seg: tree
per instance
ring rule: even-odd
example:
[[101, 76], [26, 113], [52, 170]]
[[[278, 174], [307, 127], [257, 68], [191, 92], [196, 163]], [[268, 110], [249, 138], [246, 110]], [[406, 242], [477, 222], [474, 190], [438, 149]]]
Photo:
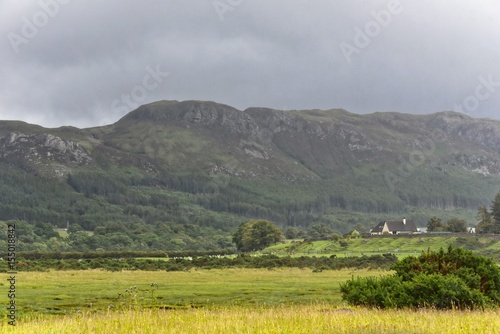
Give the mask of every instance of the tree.
[[465, 220], [454, 217], [447, 221], [446, 228], [447, 231], [458, 233], [461, 232], [467, 232], [467, 224]]
[[428, 232], [433, 232], [444, 231], [446, 227], [443, 223], [440, 218], [434, 216], [429, 220], [427, 224], [427, 228]]
[[82, 227], [78, 224], [71, 224], [67, 230], [68, 235], [69, 234], [73, 234], [82, 231], [84, 231]]
[[299, 231], [297, 228], [293, 227], [288, 227], [285, 232], [285, 237], [288, 239], [293, 239], [297, 238]]
[[49, 223], [37, 222], [34, 227], [34, 233], [38, 236], [42, 237], [46, 239], [52, 238], [53, 237], [58, 238], [61, 236], [55, 230], [54, 232], [53, 226]]
[[485, 205], [480, 205], [478, 209], [477, 220], [478, 218], [478, 223], [476, 226], [476, 233], [490, 233], [493, 229], [493, 219], [492, 214], [488, 212], [488, 210]]
[[90, 249], [88, 245], [88, 243], [91, 237], [89, 236], [87, 232], [83, 231], [79, 231], [69, 234], [69, 238], [70, 244], [75, 250], [82, 251], [87, 251]]
[[366, 227], [361, 224], [362, 223], [358, 223], [354, 228], [354, 230], [358, 231], [360, 233], [364, 233], [369, 232], [366, 228]]
[[280, 241], [283, 235], [281, 230], [275, 226], [272, 222], [265, 220], [251, 220], [242, 224], [241, 224], [237, 231], [233, 234], [233, 241], [236, 245], [238, 250], [247, 252], [248, 251], [260, 250], [269, 246], [272, 244]]
[[326, 240], [330, 239], [333, 232], [329, 227], [322, 223], [320, 224], [316, 224], [307, 229], [307, 239], [312, 240]]
[[349, 239], [354, 238], [352, 239], [357, 238], [358, 238], [362, 235], [356, 230], [353, 230], [343, 235], [344, 238]]
[[491, 214], [484, 205], [479, 206], [477, 218], [478, 218], [478, 223], [475, 229], [480, 233], [500, 233], [500, 191], [495, 197], [494, 201], [492, 203], [491, 210]]
[[495, 197], [494, 201], [493, 201], [491, 209], [491, 213], [493, 220], [493, 225], [490, 232], [493, 233], [500, 233], [500, 191]]

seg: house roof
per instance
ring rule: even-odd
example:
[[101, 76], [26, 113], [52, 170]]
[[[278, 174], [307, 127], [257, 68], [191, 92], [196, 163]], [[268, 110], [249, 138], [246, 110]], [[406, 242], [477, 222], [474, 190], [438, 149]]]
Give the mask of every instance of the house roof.
[[403, 220], [395, 220], [383, 221], [381, 222], [374, 228], [372, 230], [373, 233], [382, 233], [385, 223], [387, 223], [387, 228], [388, 226], [389, 231], [414, 232], [418, 232], [418, 228], [417, 230], [415, 223], [411, 220], [406, 219], [406, 224], [403, 223]]

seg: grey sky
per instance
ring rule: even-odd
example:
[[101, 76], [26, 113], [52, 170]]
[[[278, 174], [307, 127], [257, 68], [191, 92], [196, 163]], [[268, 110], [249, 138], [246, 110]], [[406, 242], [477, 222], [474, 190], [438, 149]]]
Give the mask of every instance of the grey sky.
[[138, 105], [162, 99], [188, 100], [211, 100], [243, 109], [256, 106], [284, 109], [343, 108], [356, 113], [387, 111], [426, 113], [455, 109], [476, 117], [500, 118], [500, 3], [496, 0], [469, 1], [391, 0], [376, 1], [346, 0], [301, 0], [112, 0], [0, 0], [0, 119], [16, 119], [52, 127], [63, 125], [86, 127], [112, 123]]

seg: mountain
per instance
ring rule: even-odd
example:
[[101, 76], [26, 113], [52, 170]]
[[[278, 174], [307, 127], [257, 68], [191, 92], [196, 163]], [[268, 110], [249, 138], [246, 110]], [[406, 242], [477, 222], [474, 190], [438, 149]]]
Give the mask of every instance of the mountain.
[[359, 115], [340, 109], [324, 110], [276, 110], [264, 108], [238, 109], [214, 102], [192, 101], [160, 101], [139, 107], [112, 125], [83, 129], [68, 127], [50, 129], [15, 121], [0, 121], [0, 220], [19, 219], [27, 221], [25, 233], [41, 243], [51, 234], [48, 225], [62, 227], [70, 223], [74, 239], [80, 229], [94, 233], [78, 233], [82, 239], [63, 244], [59, 239], [59, 248], [82, 249], [108, 248], [123, 249], [203, 249], [231, 247], [230, 233], [247, 218], [264, 218], [272, 220], [284, 228], [292, 226], [302, 229], [322, 223], [341, 233], [360, 227], [368, 228], [379, 220], [406, 215], [423, 227], [432, 214], [445, 218], [458, 215], [475, 225], [475, 212], [480, 204], [488, 205], [500, 188], [500, 122], [486, 119], [475, 119], [463, 114], [448, 111], [425, 115], [382, 113]]

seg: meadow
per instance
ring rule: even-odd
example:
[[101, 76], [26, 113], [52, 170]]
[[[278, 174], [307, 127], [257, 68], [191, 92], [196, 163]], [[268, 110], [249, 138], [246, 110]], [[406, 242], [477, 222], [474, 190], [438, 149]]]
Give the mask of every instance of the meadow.
[[[490, 310], [477, 312], [422, 310], [424, 311], [398, 310], [383, 311], [349, 307], [341, 300], [339, 284], [353, 277], [387, 275], [389, 271], [361, 269], [326, 270], [314, 273], [311, 269], [285, 268], [281, 269], [232, 269], [192, 270], [188, 272], [142, 271], [109, 272], [100, 270], [30, 272], [17, 273], [17, 288], [18, 322], [16, 327], [8, 326], [4, 306], [1, 310], [2, 319], [0, 333], [345, 333], [500, 333], [500, 312]], [[1, 293], [0, 304], [7, 305], [7, 293]], [[1, 283], [0, 289], [8, 290], [7, 284]]]
[[391, 253], [395, 255], [399, 258], [403, 258], [407, 256], [418, 256], [423, 252], [428, 250], [437, 251], [441, 248], [446, 249], [449, 245], [466, 249], [485, 256], [492, 257], [498, 262], [500, 261], [499, 253], [500, 245], [500, 241], [484, 235], [467, 234], [443, 235], [422, 234], [420, 235], [401, 237], [387, 236], [347, 239], [341, 240], [344, 244], [338, 241], [332, 240], [324, 240], [308, 242], [301, 240], [289, 240], [285, 243], [276, 244], [265, 249], [262, 253], [270, 253], [280, 255], [286, 255], [299, 256], [308, 255], [327, 256], [334, 255], [338, 257], [370, 255]]
[[[262, 269], [231, 269], [197, 270], [175, 272], [155, 271], [132, 271], [110, 272], [102, 270], [57, 271], [41, 272], [21, 272], [17, 274], [17, 291], [16, 301], [19, 306], [20, 318], [37, 314], [70, 314], [78, 311], [103, 312], [111, 308], [117, 310], [140, 309], [153, 307], [171, 309], [206, 308], [237, 306], [243, 307], [259, 305], [266, 306], [305, 304], [318, 301], [339, 306], [341, 302], [339, 284], [353, 276], [382, 275], [385, 271], [371, 270], [327, 270], [315, 273], [310, 269], [287, 268], [274, 270]], [[2, 305], [7, 303], [7, 295], [1, 294]], [[1, 283], [0, 288], [7, 290], [7, 284]], [[5, 311], [1, 308], [2, 316]]]

